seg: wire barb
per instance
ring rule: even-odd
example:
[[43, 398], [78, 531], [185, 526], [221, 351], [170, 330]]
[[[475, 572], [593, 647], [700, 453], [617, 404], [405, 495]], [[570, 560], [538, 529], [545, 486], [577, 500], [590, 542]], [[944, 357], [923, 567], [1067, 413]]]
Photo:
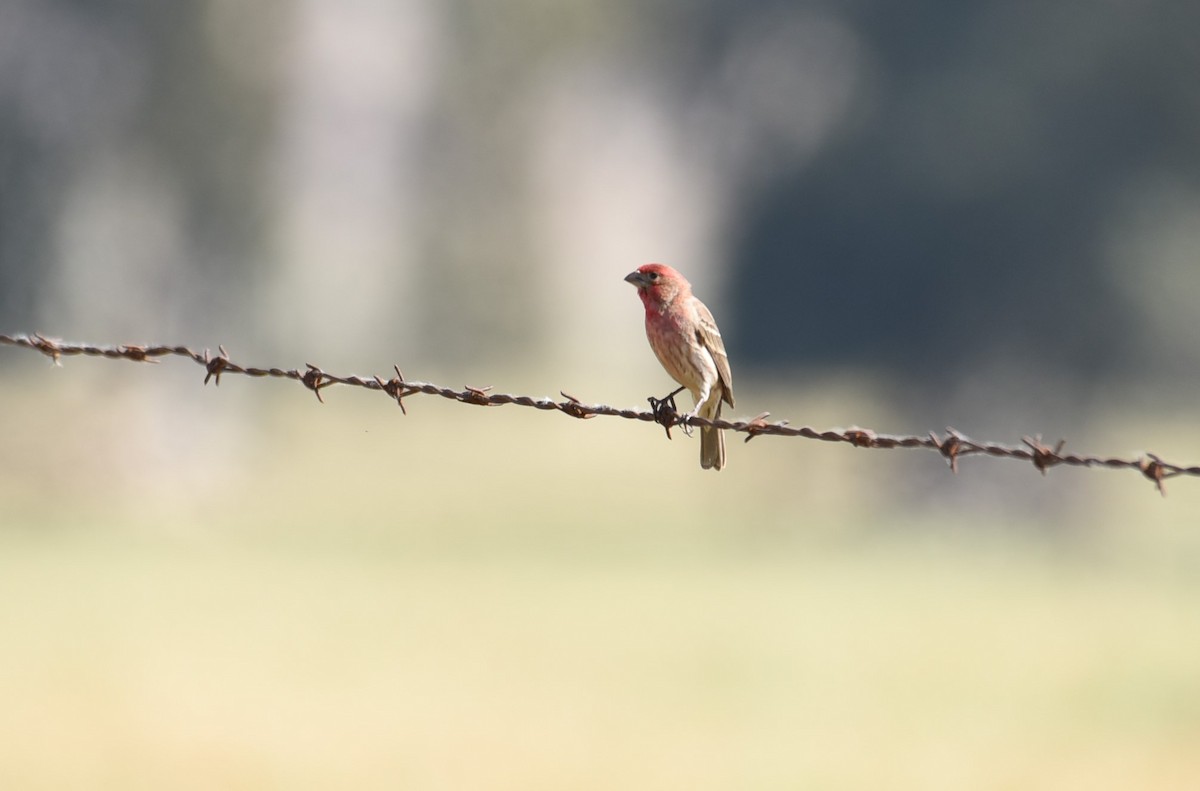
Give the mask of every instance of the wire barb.
[[566, 414], [579, 419], [591, 419], [598, 415], [593, 412], [589, 412], [579, 399], [565, 392], [560, 390], [560, 395], [567, 399], [566, 403], [561, 404], [558, 408]]
[[165, 355], [188, 358], [205, 369], [204, 385], [210, 381], [219, 386], [222, 374], [289, 379], [300, 382], [324, 404], [321, 390], [338, 384], [380, 392], [395, 400], [404, 414], [408, 414], [403, 399], [417, 394], [434, 395], [455, 401], [483, 406], [510, 404], [563, 413], [581, 420], [604, 416], [653, 422], [663, 427], [669, 440], [671, 427], [711, 427], [745, 433], [745, 441], [764, 435], [812, 439], [874, 449], [919, 448], [937, 451], [946, 460], [952, 472], [957, 473], [959, 458], [977, 454], [1028, 461], [1044, 475], [1052, 467], [1062, 465], [1085, 468], [1134, 469], [1153, 483], [1161, 495], [1165, 496], [1165, 480], [1178, 476], [1200, 477], [1200, 465], [1186, 466], [1170, 463], [1150, 452], [1134, 459], [1064, 454], [1065, 440], [1059, 440], [1053, 448], [1045, 445], [1040, 435], [1022, 437], [1023, 447], [975, 441], [949, 426], [943, 438], [933, 431], [926, 436], [881, 434], [861, 427], [820, 430], [807, 426], [792, 426], [786, 421], [768, 422], [769, 413], [764, 412], [750, 420], [741, 422], [680, 415], [674, 399], [684, 388], [677, 389], [662, 399], [649, 397], [650, 412], [618, 408], [601, 404], [589, 405], [560, 390], [563, 401], [491, 392], [493, 387], [466, 387], [461, 391], [429, 383], [406, 380], [398, 366], [393, 366], [396, 376], [385, 381], [380, 377], [336, 376], [309, 362], [304, 370], [244, 367], [231, 360], [224, 346], [218, 346], [219, 354], [214, 357], [207, 348], [202, 354], [183, 346], [147, 345], [103, 346], [62, 342], [37, 333], [22, 335], [0, 335], [0, 344], [30, 349], [49, 357], [58, 366], [62, 357], [80, 355], [152, 364]]
[[1022, 442], [1030, 448], [1032, 453], [1032, 463], [1041, 473], [1044, 477], [1050, 467], [1063, 463], [1061, 452], [1066, 443], [1065, 439], [1060, 439], [1053, 450], [1043, 444], [1041, 434], [1033, 438], [1026, 436], [1022, 437]]
[[[1168, 465], [1163, 462], [1156, 455], [1147, 453], [1145, 457], [1138, 460], [1139, 468], [1145, 477], [1153, 482], [1161, 496], [1165, 497], [1166, 495], [1164, 480], [1168, 475], [1167, 469]], [[1171, 475], [1180, 474], [1178, 471], [1170, 473]]]
[[373, 377], [380, 390], [386, 393], [396, 401], [403, 414], [407, 415], [407, 411], [403, 402], [403, 398], [415, 392], [407, 388], [404, 382], [404, 378], [402, 373], [398, 366], [394, 365], [395, 377], [385, 382], [378, 376]]
[[481, 406], [493, 406], [499, 403], [493, 401], [489, 393], [494, 387], [491, 385], [479, 388], [466, 385], [464, 391], [459, 396], [460, 401]]
[[337, 382], [327, 380], [325, 373], [319, 367], [310, 363], [306, 363], [306, 371], [300, 380], [306, 387], [312, 391], [320, 403], [324, 403], [320, 390]]
[[[746, 430], [747, 435], [743, 442], [746, 443], [758, 436], [762, 435], [770, 427], [765, 418], [770, 416], [770, 412], [762, 412], [746, 424]], [[779, 426], [787, 425], [787, 421], [780, 421]]]
[[52, 362], [55, 366], [61, 366], [61, 354], [56, 343], [46, 338], [39, 333], [35, 333], [31, 339], [27, 338], [29, 347], [35, 349], [51, 358]]
[[203, 357], [203, 363], [207, 370], [203, 385], [207, 385], [212, 378], [215, 386], [219, 387], [221, 374], [226, 368], [229, 363], [227, 352], [223, 346], [219, 346], [219, 356], [215, 357], [210, 357], [210, 349], [205, 349]]
[[963, 443], [958, 432], [951, 428], [947, 428], [948, 434], [944, 440], [939, 438], [933, 431], [929, 435], [933, 448], [939, 451], [946, 459], [952, 473], [957, 474], [958, 470], [958, 457], [963, 451]]
[[845, 429], [846, 441], [857, 447], [871, 447], [875, 439], [875, 435], [872, 431], [854, 426]]

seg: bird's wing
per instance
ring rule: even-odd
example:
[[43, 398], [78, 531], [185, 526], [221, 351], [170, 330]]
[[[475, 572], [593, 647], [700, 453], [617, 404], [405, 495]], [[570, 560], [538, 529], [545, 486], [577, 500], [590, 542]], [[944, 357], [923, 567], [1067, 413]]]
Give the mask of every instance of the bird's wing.
[[698, 322], [697, 321], [696, 337], [699, 343], [710, 352], [716, 364], [719, 381], [723, 389], [723, 398], [732, 408], [734, 405], [731, 372], [726, 352], [720, 332], [710, 311], [701, 301], [695, 300]]

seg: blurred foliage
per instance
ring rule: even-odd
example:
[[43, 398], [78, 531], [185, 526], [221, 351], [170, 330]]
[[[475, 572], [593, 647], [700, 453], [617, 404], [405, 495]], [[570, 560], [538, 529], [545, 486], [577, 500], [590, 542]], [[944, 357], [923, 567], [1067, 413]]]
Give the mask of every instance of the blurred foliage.
[[[1183, 321], [1147, 333], [1146, 315], [1159, 313], [1166, 290], [1200, 296], [1200, 277], [1176, 272], [1170, 287], [1149, 298], [1134, 286], [1164, 253], [1157, 238], [1144, 238], [1115, 254], [1107, 247], [1127, 232], [1131, 194], [1167, 213], [1184, 209], [1193, 227], [1200, 166], [1194, 143], [1200, 133], [1200, 94], [1190, 76], [1200, 68], [1200, 54], [1186, 31], [1200, 12], [1167, 3], [1142, 4], [1053, 2], [1020, 9], [1005, 3], [924, 3], [916, 4], [859, 3], [847, 16], [868, 47], [876, 80], [844, 133], [813, 161], [779, 169], [747, 204], [731, 257], [743, 266], [740, 299], [756, 305], [737, 341], [745, 357], [787, 363], [793, 353], [775, 341], [784, 322], [795, 337], [821, 339], [804, 352], [831, 364], [863, 360], [900, 371], [971, 366], [981, 354], [1006, 354], [1082, 376], [1111, 375], [1140, 365], [1156, 341], [1189, 334]], [[1195, 263], [1200, 248], [1192, 244], [1187, 255]]]
[[[1020, 10], [1001, 2], [743, 3], [376, 2], [321, 7], [279, 2], [80, 3], [16, 0], [0, 12], [0, 322], [11, 328], [181, 338], [234, 333], [256, 347], [340, 350], [387, 336], [404, 356], [466, 362], [505, 356], [560, 365], [573, 354], [602, 355], [623, 272], [647, 259], [665, 259], [689, 272], [719, 309], [734, 357], [750, 367], [868, 367], [922, 382], [941, 365], [973, 370], [999, 357], [1057, 371], [1062, 383], [1135, 373], [1191, 383], [1197, 351], [1188, 312], [1172, 310], [1163, 297], [1192, 305], [1200, 292], [1196, 261], [1195, 225], [1200, 177], [1196, 29], [1200, 12], [1180, 4], [1055, 1]], [[596, 303], [595, 314], [561, 308], [580, 293]]]

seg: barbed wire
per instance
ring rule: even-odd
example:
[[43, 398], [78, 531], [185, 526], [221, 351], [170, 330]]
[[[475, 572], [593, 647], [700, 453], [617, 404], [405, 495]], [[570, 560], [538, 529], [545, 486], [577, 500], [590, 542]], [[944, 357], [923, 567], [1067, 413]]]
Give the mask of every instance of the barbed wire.
[[662, 399], [648, 398], [652, 410], [623, 409], [601, 404], [587, 404], [562, 391], [563, 401], [492, 392], [492, 387], [465, 386], [460, 390], [405, 378], [398, 366], [394, 366], [395, 376], [389, 378], [334, 375], [308, 362], [304, 370], [245, 366], [231, 360], [223, 345], [216, 356], [206, 349], [202, 354], [184, 346], [154, 345], [129, 345], [107, 346], [64, 342], [35, 333], [31, 335], [0, 335], [0, 344], [38, 351], [59, 364], [61, 358], [80, 355], [152, 363], [165, 356], [186, 357], [206, 369], [204, 384], [219, 385], [222, 374], [288, 379], [300, 382], [324, 404], [321, 391], [336, 384], [385, 393], [407, 414], [404, 399], [418, 394], [433, 395], [462, 403], [483, 406], [514, 405], [562, 413], [582, 420], [602, 416], [657, 423], [668, 433], [677, 426], [687, 433], [694, 426], [710, 426], [746, 434], [746, 443], [758, 436], [798, 437], [874, 449], [919, 448], [937, 451], [944, 457], [952, 471], [957, 472], [959, 459], [974, 455], [1030, 461], [1044, 476], [1051, 467], [1064, 466], [1137, 470], [1154, 484], [1165, 497], [1165, 480], [1178, 476], [1200, 477], [1200, 466], [1183, 466], [1165, 461], [1149, 451], [1134, 459], [1063, 453], [1065, 440], [1060, 440], [1052, 447], [1044, 443], [1040, 435], [1022, 437], [1023, 447], [974, 440], [949, 426], [943, 436], [931, 431], [928, 435], [890, 435], [858, 427], [819, 430], [808, 426], [791, 426], [787, 420], [769, 422], [767, 411], [748, 421], [713, 420], [679, 414], [673, 397], [680, 389]]

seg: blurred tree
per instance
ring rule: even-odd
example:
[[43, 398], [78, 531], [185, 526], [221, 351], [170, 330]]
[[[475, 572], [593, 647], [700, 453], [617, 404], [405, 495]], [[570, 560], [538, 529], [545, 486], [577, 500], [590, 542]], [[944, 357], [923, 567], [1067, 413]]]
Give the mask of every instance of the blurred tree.
[[[55, 332], [71, 332], [90, 326], [109, 333], [124, 322], [179, 332], [237, 317], [244, 308], [262, 208], [261, 150], [270, 137], [271, 85], [255, 75], [267, 73], [283, 3], [257, 3], [237, 13], [237, 4], [187, 0], [166, 5], [148, 0], [97, 2], [42, 2], [14, 0], [0, 7], [0, 318], [7, 326], [53, 326]], [[152, 213], [144, 218], [125, 209], [140, 207]]]
[[[1168, 333], [1181, 333], [1200, 282], [1185, 265], [1197, 252], [1184, 229], [1200, 200], [1200, 93], [1194, 86], [1200, 55], [1192, 40], [1200, 10], [1179, 3], [1057, 0], [1020, 8], [999, 1], [734, 2], [730, 0], [615, 2], [372, 0], [325, 6], [303, 18], [320, 27], [297, 45], [295, 3], [11, 0], [0, 6], [0, 325], [58, 332], [171, 337], [293, 338], [322, 332], [314, 315], [340, 320], [335, 345], [404, 335], [402, 352], [446, 359], [545, 360], [547, 326], [571, 321], [570, 350], [592, 362], [612, 335], [608, 309], [564, 310], [562, 290], [583, 288], [601, 306], [621, 296], [619, 276], [639, 262], [662, 257], [704, 283], [739, 365], [862, 364], [897, 372], [1002, 356], [1089, 377], [1127, 370]], [[345, 260], [361, 261], [358, 291], [336, 289]], [[1172, 293], [1171, 321], [1152, 321], [1158, 291]], [[1139, 204], [1149, 201], [1169, 219], [1159, 234]], [[1152, 289], [1128, 276], [1153, 261]], [[386, 58], [392, 44], [412, 57]]]
[[900, 5], [873, 1], [842, 9], [873, 55], [876, 84], [860, 98], [859, 117], [811, 161], [781, 162], [777, 171], [754, 186], [742, 208], [730, 251], [741, 326], [729, 333], [736, 357], [762, 363], [859, 361], [895, 371], [966, 365], [984, 349], [1086, 375], [1111, 374], [1144, 352], [1131, 339], [1136, 318], [1107, 270], [1112, 264], [1102, 247], [1119, 196], [1146, 173], [1171, 172], [1200, 192], [1200, 95], [1195, 86], [1200, 54], [1187, 32], [1200, 24], [1200, 10], [1164, 2], [1144, 4], [1053, 2], [1019, 9], [1003, 3], [930, 2]]

